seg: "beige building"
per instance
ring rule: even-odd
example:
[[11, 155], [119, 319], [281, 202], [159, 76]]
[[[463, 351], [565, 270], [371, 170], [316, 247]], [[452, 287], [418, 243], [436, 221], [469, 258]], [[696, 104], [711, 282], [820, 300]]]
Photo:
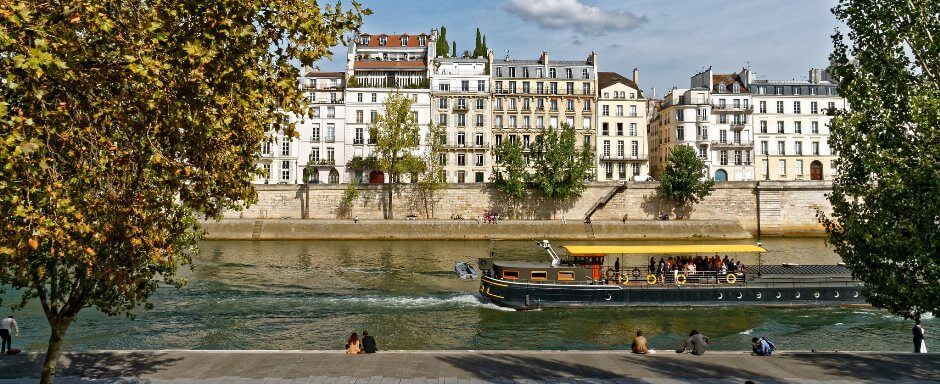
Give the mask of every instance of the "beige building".
[[543, 52], [538, 60], [500, 59], [489, 59], [493, 84], [493, 143], [498, 146], [504, 141], [519, 141], [523, 145], [525, 158], [529, 160], [529, 148], [542, 128], [549, 127], [557, 128], [564, 124], [572, 126], [581, 138], [580, 144], [591, 146], [594, 140], [594, 117], [597, 83], [597, 55], [592, 52], [586, 60], [550, 60], [547, 52]]
[[614, 180], [647, 180], [649, 173], [647, 127], [647, 103], [638, 84], [638, 71], [634, 68], [632, 80], [614, 72], [599, 72], [598, 79], [596, 146], [596, 179], [601, 181]]
[[433, 123], [446, 128], [445, 153], [441, 155], [441, 161], [444, 167], [446, 181], [452, 183], [481, 183], [489, 181], [492, 167], [491, 150], [491, 107], [490, 78], [487, 72], [487, 60], [480, 58], [437, 58], [433, 63], [431, 82], [431, 106]]
[[808, 81], [793, 81], [753, 80], [750, 85], [755, 106], [754, 118], [757, 161], [756, 178], [760, 180], [831, 180], [835, 169], [834, 163], [835, 155], [828, 145], [830, 117], [827, 112], [834, 109], [844, 109], [847, 105], [845, 99], [838, 95], [836, 86], [821, 69], [810, 69]]

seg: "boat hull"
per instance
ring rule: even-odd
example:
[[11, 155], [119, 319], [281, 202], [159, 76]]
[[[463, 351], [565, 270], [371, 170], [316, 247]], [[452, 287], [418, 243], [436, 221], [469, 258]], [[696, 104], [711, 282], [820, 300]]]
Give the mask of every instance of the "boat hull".
[[756, 305], [779, 306], [826, 306], [859, 305], [866, 303], [860, 283], [831, 284], [824, 282], [815, 283], [809, 282], [778, 284], [716, 285], [657, 286], [548, 284], [521, 283], [484, 276], [481, 278], [480, 293], [497, 305], [525, 310], [530, 309], [572, 307], [676, 306]]

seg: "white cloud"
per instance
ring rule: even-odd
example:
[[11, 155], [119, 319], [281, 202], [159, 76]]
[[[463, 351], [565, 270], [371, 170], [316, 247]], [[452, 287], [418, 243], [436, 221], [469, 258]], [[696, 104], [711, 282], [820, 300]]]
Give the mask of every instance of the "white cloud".
[[602, 35], [608, 31], [617, 30], [625, 31], [633, 29], [648, 21], [645, 16], [639, 16], [629, 11], [623, 10], [603, 9], [599, 7], [584, 4], [577, 0], [509, 0], [504, 6], [505, 10], [525, 20], [533, 21], [543, 28], [556, 30], [563, 29], [569, 29], [583, 34]]

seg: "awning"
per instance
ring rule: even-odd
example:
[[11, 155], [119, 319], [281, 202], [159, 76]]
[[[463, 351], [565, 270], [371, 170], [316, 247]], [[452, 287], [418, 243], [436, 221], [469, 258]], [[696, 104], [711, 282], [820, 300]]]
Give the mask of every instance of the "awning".
[[713, 254], [736, 253], [756, 253], [767, 252], [764, 248], [753, 245], [733, 245], [639, 245], [629, 246], [607, 245], [579, 245], [563, 246], [571, 256], [580, 257], [596, 257], [597, 255], [614, 254]]

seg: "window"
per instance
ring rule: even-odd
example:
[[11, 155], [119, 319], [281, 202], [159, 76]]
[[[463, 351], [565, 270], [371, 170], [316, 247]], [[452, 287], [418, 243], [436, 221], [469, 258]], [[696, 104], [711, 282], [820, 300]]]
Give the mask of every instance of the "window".
[[812, 154], [815, 155], [820, 155], [820, 143], [816, 141], [815, 141], [811, 143], [812, 149]]
[[776, 105], [777, 107], [777, 113], [781, 114], [784, 113], [784, 102], [782, 101], [777, 101]]
[[484, 109], [485, 107], [485, 100], [483, 99], [476, 99], [475, 104], [475, 109]]
[[802, 155], [802, 142], [797, 141], [797, 142], [794, 143], [794, 153], [797, 155]]
[[446, 114], [439, 114], [438, 124], [442, 126], [447, 126], [448, 120], [448, 115]]
[[514, 128], [517, 127], [517, 116], [510, 116], [509, 119], [509, 126], [510, 128]]
[[503, 116], [496, 116], [495, 119], [495, 127], [498, 128], [503, 128]]
[[591, 84], [588, 82], [584, 82], [582, 86], [582, 88], [583, 94], [588, 95], [592, 94], [591, 89]]
[[288, 180], [290, 179], [291, 169], [290, 162], [288, 161], [282, 161], [281, 166], [281, 180]]
[[264, 155], [269, 155], [271, 152], [271, 143], [270, 141], [266, 141], [262, 143], [261, 153]]
[[699, 157], [702, 159], [706, 159], [707, 157], [707, 148], [705, 147], [699, 147]]
[[801, 93], [801, 87], [795, 86], [793, 87], [792, 88], [792, 94], [795, 95], [800, 95]]
[[281, 156], [290, 156], [290, 142], [289, 140], [285, 135], [282, 139], [281, 144]]
[[801, 134], [802, 132], [802, 126], [801, 121], [795, 121], [794, 124], [794, 133]]
[[812, 101], [810, 106], [811, 106], [810, 112], [813, 114], [818, 114], [818, 102], [814, 101]]
[[482, 183], [485, 181], [484, 174], [483, 172], [475, 172], [475, 182], [478, 183]]
[[466, 166], [466, 154], [464, 154], [460, 153], [462, 154], [457, 154], [457, 165], [460, 166]]
[[481, 92], [485, 92], [486, 90], [486, 81], [484, 80], [478, 80], [477, 83], [477, 91]]
[[509, 81], [508, 83], [508, 87], [509, 93], [513, 94], [516, 93], [516, 82], [514, 81]]
[[559, 271], [557, 274], [557, 280], [560, 281], [574, 281], [575, 279], [575, 273], [572, 271]]
[[589, 117], [583, 117], [582, 125], [583, 129], [587, 130], [593, 128], [591, 124], [591, 118]]
[[781, 141], [778, 141], [777, 143], [778, 149], [777, 154], [780, 155], [786, 155], [785, 146], [785, 142]]
[[538, 116], [536, 119], [536, 128], [543, 128], [544, 126], [544, 117], [542, 116]]
[[630, 105], [630, 116], [633, 117], [637, 117], [637, 106], [635, 105]]
[[625, 154], [625, 147], [623, 139], [618, 141], [617, 150], [617, 155], [619, 158], [623, 158]]
[[768, 155], [769, 153], [769, 148], [768, 150], [769, 144], [768, 146], [768, 141], [761, 141], [761, 154], [764, 155]]
[[760, 121], [760, 133], [767, 133], [767, 121], [762, 121], [764, 120]]
[[313, 147], [310, 155], [311, 161], [318, 162], [319, 162], [320, 158], [320, 154], [319, 149], [318, 147]]
[[637, 136], [637, 124], [635, 123], [630, 123], [629, 134], [631, 136]]
[[626, 164], [624, 163], [619, 163], [617, 169], [618, 167], [618, 175], [619, 179], [626, 179]]
[[457, 126], [460, 127], [465, 127], [466, 125], [466, 114], [456, 114], [457, 122]]
[[[760, 101], [759, 106], [759, 112], [762, 113], [767, 113], [767, 108], [766, 101]], [[763, 89], [763, 87], [762, 87], [759, 89]]]
[[465, 92], [469, 92], [470, 90], [470, 84], [469, 80], [462, 80], [461, 83], [461, 91]]
[[480, 114], [476, 114], [475, 117], [475, 126], [478, 127], [483, 127], [484, 123], [484, 115]]
[[779, 174], [785, 176], [786, 174], [786, 160], [781, 159], [778, 163], [779, 169]]
[[567, 117], [566, 120], [566, 124], [570, 127], [574, 128], [574, 118], [572, 117]]
[[[799, 101], [794, 101], [793, 104], [793, 113], [796, 114], [801, 114], [801, 102]], [[794, 88], [797, 89], [799, 88]]]
[[335, 162], [335, 152], [334, 148], [330, 147], [328, 147], [327, 150], [327, 161], [331, 163]]
[[719, 108], [724, 109], [726, 108], [726, 100], [724, 99], [719, 99]]
[[377, 93], [371, 93], [371, 102], [375, 103], [376, 101], [377, 103]]
[[570, 99], [568, 99], [566, 105], [566, 111], [573, 111], [575, 110], [574, 105], [574, 100]]
[[480, 167], [484, 165], [484, 155], [482, 154], [476, 154], [475, 157], [475, 166]]
[[551, 78], [555, 78], [557, 77], [556, 72], [556, 68], [549, 68], [549, 77]]
[[639, 142], [635, 140], [634, 140], [632, 141], [631, 142], [631, 157], [633, 158], [637, 158], [638, 156], [638, 146]]
[[682, 127], [677, 127], [677, 140], [680, 141], [684, 141], [684, 128]]
[[610, 140], [604, 140], [603, 143], [603, 155], [606, 159], [610, 157], [610, 151], [611, 147]]
[[542, 82], [538, 82], [537, 85], [537, 93], [540, 94], [544, 94], [544, 83]]
[[466, 179], [466, 175], [465, 171], [461, 171], [463, 170], [457, 172], [457, 182], [460, 183], [465, 183]]
[[723, 151], [725, 150], [719, 152], [720, 157], [719, 155], [721, 165], [727, 165], [728, 163], [728, 155], [727, 151]]
[[516, 67], [510, 67], [508, 68], [509, 72], [509, 77], [512, 78], [516, 77]]
[[818, 121], [814, 121], [812, 122], [811, 123], [811, 132], [814, 134], [819, 134], [819, 123]]
[[558, 101], [553, 99], [553, 100], [550, 101], [550, 110], [553, 111], [558, 111]]
[[574, 94], [574, 83], [572, 82], [567, 82], [566, 85], [566, 90], [567, 94]]
[[551, 84], [550, 82], [550, 94], [558, 94], [558, 85], [556, 82], [552, 82]]
[[777, 133], [785, 133], [784, 122], [782, 121], [778, 121], [777, 124]]
[[804, 174], [803, 171], [803, 160], [796, 160], [795, 163], [795, 167], [796, 175], [801, 176]]
[[512, 280], [517, 280], [519, 277], [519, 272], [515, 270], [503, 270], [502, 273], [502, 277], [503, 279]]
[[[364, 111], [362, 110], [356, 110], [356, 123], [364, 123]], [[443, 101], [444, 101], [444, 99], [440, 99]]]
[[327, 129], [325, 138], [327, 143], [331, 143], [335, 141], [335, 124], [331, 123], [327, 125]]
[[502, 67], [496, 67], [496, 77], [502, 77]]
[[266, 183], [267, 181], [267, 180], [271, 178], [271, 165], [269, 164], [262, 164], [262, 169], [264, 176]]
[[484, 144], [484, 134], [482, 133], [476, 133], [475, 138], [475, 142], [476, 146], [483, 146]]
[[381, 46], [385, 46], [387, 42], [387, 37], [386, 37], [382, 36], [384, 37], [379, 37], [379, 45]]
[[364, 143], [364, 129], [361, 127], [356, 127], [355, 130], [354, 144], [360, 144], [360, 145]]
[[608, 105], [603, 105], [602, 108], [602, 116], [609, 116], [610, 114], [610, 106]]
[[737, 165], [742, 165], [742, 151], [740, 150], [735, 150], [734, 153], [734, 164]]
[[589, 79], [589, 71], [587, 68], [583, 68], [582, 71], [582, 78], [587, 79]]
[[357, 93], [357, 102], [363, 102], [363, 94], [361, 93]]
[[591, 101], [587, 99], [585, 99], [583, 103], [583, 112], [590, 112], [591, 110]]
[[608, 136], [609, 134], [609, 123], [605, 122], [602, 124], [601, 134], [605, 136]]
[[531, 136], [529, 135], [523, 135], [522, 138], [522, 145], [524, 149], [525, 149], [529, 148], [531, 141]]
[[608, 162], [606, 162], [605, 164], [604, 162], [605, 170], [605, 178], [608, 179], [612, 179], [613, 177], [613, 164]]
[[566, 75], [566, 79], [572, 79], [573, 77], [573, 72], [571, 68], [566, 68], [565, 71]]

